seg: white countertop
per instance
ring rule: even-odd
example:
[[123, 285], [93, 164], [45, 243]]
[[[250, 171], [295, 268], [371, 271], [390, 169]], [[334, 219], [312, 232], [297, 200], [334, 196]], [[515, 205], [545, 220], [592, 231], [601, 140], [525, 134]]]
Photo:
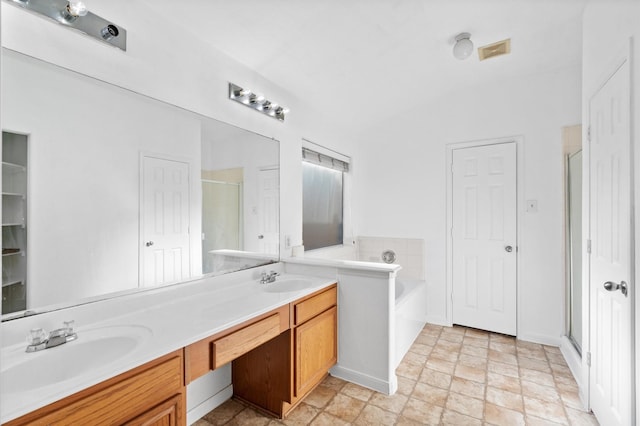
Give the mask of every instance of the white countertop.
[[[265, 291], [265, 286], [254, 280], [238, 283], [218, 283], [213, 286], [207, 285], [207, 278], [172, 288], [167, 288], [150, 296], [136, 295], [139, 309], [133, 309], [130, 313], [107, 319], [101, 318], [90, 324], [83, 324], [77, 327], [78, 340], [53, 348], [34, 353], [25, 353], [26, 343], [15, 344], [2, 348], [0, 378], [0, 422], [6, 422], [153, 360], [164, 355], [317, 291], [336, 281], [332, 279], [285, 274], [277, 279], [300, 278], [313, 280], [311, 284], [303, 290], [282, 293]], [[71, 374], [54, 385], [30, 388], [23, 383], [23, 389], [15, 391], [5, 372], [14, 365], [40, 357], [54, 356], [54, 351], [61, 349], [72, 350], [75, 343], [82, 342], [83, 332], [89, 333], [97, 329], [121, 330], [131, 326], [148, 330], [146, 339], [132, 351], [117, 361], [103, 364], [98, 362], [76, 375]], [[46, 370], [36, 374], [49, 374]]]

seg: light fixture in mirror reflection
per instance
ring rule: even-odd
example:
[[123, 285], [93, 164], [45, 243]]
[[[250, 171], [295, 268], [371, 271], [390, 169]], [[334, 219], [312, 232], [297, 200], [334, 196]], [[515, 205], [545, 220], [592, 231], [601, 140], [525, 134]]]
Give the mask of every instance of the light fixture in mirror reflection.
[[[12, 256], [3, 256], [3, 320], [19, 316], [22, 309], [39, 312], [119, 295], [159, 285], [180, 283], [207, 274], [218, 275], [277, 261], [279, 257], [279, 145], [276, 141], [3, 48], [2, 105], [4, 134], [18, 135], [26, 144], [28, 159], [25, 169], [28, 183], [24, 200], [26, 214], [19, 228], [26, 237], [22, 258], [26, 268], [25, 278], [12, 284], [4, 267]], [[22, 234], [5, 232], [11, 190], [3, 185], [3, 249], [8, 248], [9, 236]], [[3, 179], [6, 163], [3, 157]]]

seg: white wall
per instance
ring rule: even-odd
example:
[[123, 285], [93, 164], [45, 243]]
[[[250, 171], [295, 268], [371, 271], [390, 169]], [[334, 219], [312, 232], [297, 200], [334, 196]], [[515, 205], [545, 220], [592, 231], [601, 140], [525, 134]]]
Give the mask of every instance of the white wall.
[[[640, 304], [640, 293], [637, 289], [640, 282], [640, 248], [637, 243], [640, 239], [640, 209], [638, 205], [640, 195], [640, 65], [640, 2], [629, 0], [608, 3], [593, 1], [585, 10], [583, 21], [583, 122], [588, 123], [589, 100], [611, 72], [613, 64], [619, 56], [631, 51], [632, 92], [631, 96], [632, 108], [632, 130], [631, 135], [634, 160], [635, 234], [634, 244], [635, 254], [635, 278], [630, 296], [635, 297], [636, 314], [635, 318], [636, 350], [635, 356], [636, 364], [636, 422], [640, 417], [640, 403], [638, 403], [638, 393], [640, 389], [640, 369], [637, 363], [640, 350], [640, 316], [637, 309]], [[588, 333], [583, 336], [584, 346], [589, 347]], [[583, 365], [584, 377], [586, 378], [587, 367]], [[584, 161], [589, 161], [586, 155]], [[586, 132], [585, 125], [582, 132]]]
[[564, 286], [562, 243], [563, 239], [562, 216], [563, 208], [561, 127], [580, 123], [580, 69], [570, 68], [542, 74], [532, 74], [490, 85], [452, 93], [445, 98], [429, 100], [420, 106], [389, 119], [378, 127], [371, 129], [360, 137], [358, 149], [353, 155], [359, 160], [354, 172], [355, 191], [354, 212], [359, 234], [404, 238], [425, 238], [425, 273], [428, 286], [429, 321], [447, 323], [446, 266], [446, 146], [453, 143], [522, 135], [524, 143], [523, 199], [538, 199], [539, 213], [527, 213], [519, 206], [520, 239], [519, 250], [519, 299], [525, 302], [520, 306], [518, 332], [520, 338], [558, 344], [564, 329], [563, 320]]

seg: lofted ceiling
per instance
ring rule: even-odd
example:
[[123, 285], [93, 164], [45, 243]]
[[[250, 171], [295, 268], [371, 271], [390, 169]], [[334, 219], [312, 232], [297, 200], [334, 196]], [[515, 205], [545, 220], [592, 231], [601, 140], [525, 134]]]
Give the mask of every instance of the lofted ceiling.
[[[444, 96], [451, 91], [537, 73], [550, 72], [569, 67], [579, 67], [581, 62], [581, 16], [586, 0], [280, 0], [165, 0], [145, 0], [146, 4], [158, 13], [277, 84], [299, 94], [320, 110], [329, 111], [339, 121], [350, 126], [365, 126], [391, 117], [417, 105]], [[469, 32], [476, 47], [510, 38], [512, 54], [479, 62], [476, 50], [468, 60], [457, 60], [451, 55], [455, 37], [459, 32]]]

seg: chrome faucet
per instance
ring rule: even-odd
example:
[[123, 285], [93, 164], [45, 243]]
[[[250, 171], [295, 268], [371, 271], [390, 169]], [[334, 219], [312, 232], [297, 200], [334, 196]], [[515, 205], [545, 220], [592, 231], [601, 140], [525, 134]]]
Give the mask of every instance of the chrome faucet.
[[51, 331], [47, 336], [43, 328], [37, 328], [31, 329], [30, 334], [27, 339], [29, 343], [26, 349], [26, 352], [34, 352], [58, 346], [67, 342], [75, 340], [79, 337], [77, 335], [73, 330], [74, 321], [64, 321], [64, 327]]
[[271, 283], [275, 282], [276, 278], [276, 276], [280, 275], [280, 274], [274, 271], [270, 271], [269, 273], [266, 272], [262, 272], [260, 282], [260, 284], [264, 284]]

